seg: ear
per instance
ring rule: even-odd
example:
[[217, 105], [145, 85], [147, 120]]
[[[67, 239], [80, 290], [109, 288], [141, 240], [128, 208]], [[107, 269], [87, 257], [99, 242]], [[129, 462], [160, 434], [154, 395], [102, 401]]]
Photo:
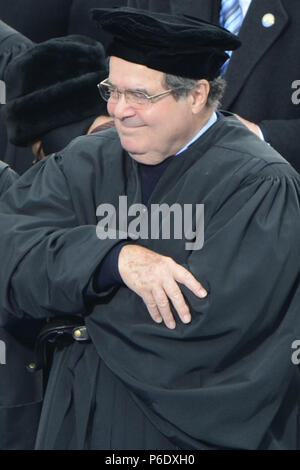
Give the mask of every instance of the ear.
[[192, 89], [190, 93], [192, 102], [192, 110], [193, 114], [198, 114], [206, 105], [210, 88], [209, 82], [205, 79], [200, 79], [202, 80], [199, 80], [196, 86]]

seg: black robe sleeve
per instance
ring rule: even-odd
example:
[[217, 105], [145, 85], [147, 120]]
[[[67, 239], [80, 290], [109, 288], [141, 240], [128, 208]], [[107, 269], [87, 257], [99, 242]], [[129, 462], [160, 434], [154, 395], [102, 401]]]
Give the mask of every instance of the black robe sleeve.
[[1, 259], [6, 268], [0, 281], [2, 298], [1, 323], [5, 324], [8, 315], [15, 315], [19, 317], [28, 316], [35, 318], [43, 318], [66, 314], [88, 314], [91, 299], [94, 303], [108, 292], [97, 293], [93, 288], [92, 276], [95, 270], [109, 251], [119, 240], [99, 240], [96, 233], [96, 224], [79, 225], [77, 217], [79, 213], [74, 211], [67, 181], [61, 167], [61, 157], [54, 155], [36, 165], [20, 178], [8, 191], [2, 200], [0, 210], [0, 224], [2, 228]]

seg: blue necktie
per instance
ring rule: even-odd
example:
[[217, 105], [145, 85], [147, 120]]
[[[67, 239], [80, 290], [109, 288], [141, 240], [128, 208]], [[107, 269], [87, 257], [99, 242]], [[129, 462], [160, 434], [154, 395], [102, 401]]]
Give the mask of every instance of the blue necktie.
[[[220, 13], [220, 25], [234, 34], [238, 34], [240, 28], [243, 21], [243, 16], [241, 7], [238, 0], [223, 0]], [[221, 66], [221, 75], [224, 75], [228, 65], [229, 59]], [[226, 51], [230, 57], [233, 51]]]

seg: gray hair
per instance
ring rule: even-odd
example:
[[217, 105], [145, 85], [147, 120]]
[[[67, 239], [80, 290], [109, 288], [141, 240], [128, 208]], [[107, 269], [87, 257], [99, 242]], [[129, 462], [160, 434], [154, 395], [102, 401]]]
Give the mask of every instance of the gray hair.
[[[164, 85], [168, 88], [174, 88], [180, 87], [180, 89], [174, 90], [172, 94], [176, 100], [177, 100], [183, 97], [187, 97], [189, 93], [197, 84], [199, 80], [182, 77], [169, 74], [164, 74]], [[212, 108], [215, 110], [220, 106], [220, 102], [224, 94], [226, 83], [224, 79], [219, 76], [213, 80], [209, 81], [210, 89], [208, 96], [207, 102], [207, 106]]]

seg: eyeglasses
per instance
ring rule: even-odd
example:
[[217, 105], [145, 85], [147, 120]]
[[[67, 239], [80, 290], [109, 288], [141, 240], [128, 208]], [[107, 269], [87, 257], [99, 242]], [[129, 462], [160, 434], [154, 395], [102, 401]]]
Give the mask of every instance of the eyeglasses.
[[[99, 92], [101, 96], [105, 101], [109, 100], [114, 103], [118, 101], [121, 95], [124, 94], [124, 96], [126, 103], [136, 107], [137, 106], [141, 106], [141, 107], [149, 105], [153, 100], [161, 97], [166, 96], [174, 91], [176, 89], [170, 89], [155, 95], [151, 96], [143, 92], [139, 91], [127, 90], [121, 91], [109, 84], [107, 78], [101, 82], [97, 85]], [[182, 88], [181, 86], [177, 88]]]

